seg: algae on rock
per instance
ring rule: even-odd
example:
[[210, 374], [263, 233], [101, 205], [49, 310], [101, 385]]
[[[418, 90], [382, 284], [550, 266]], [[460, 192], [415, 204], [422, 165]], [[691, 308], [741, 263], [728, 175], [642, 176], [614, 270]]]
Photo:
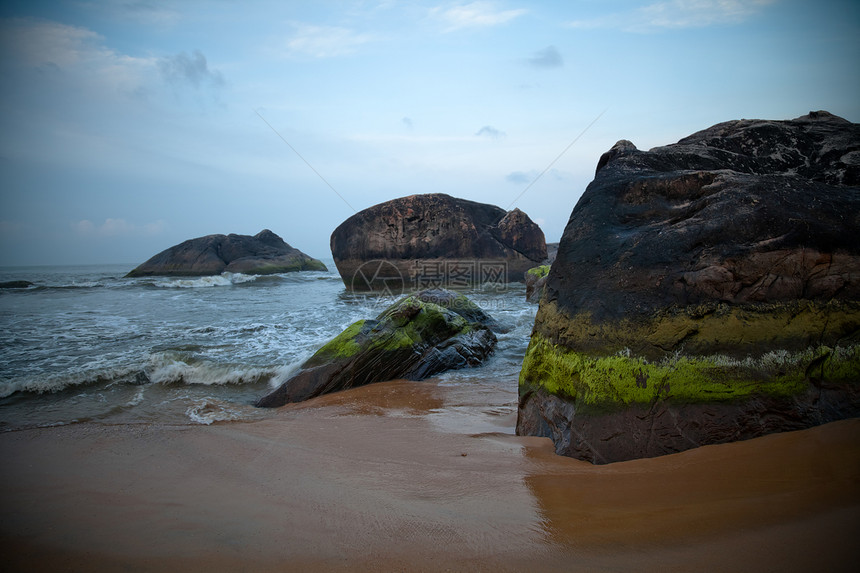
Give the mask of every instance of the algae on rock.
[[465, 297], [438, 288], [408, 296], [396, 302], [373, 319], [357, 321], [323, 346], [303, 364], [298, 373], [258, 401], [256, 406], [275, 407], [312, 398], [322, 394], [371, 383], [400, 378], [421, 380], [447, 370], [478, 365], [493, 351], [497, 340], [491, 329], [496, 322]]
[[[601, 463], [665, 454], [702, 445], [755, 437], [772, 432], [800, 429], [860, 414], [860, 201], [860, 172], [850, 159], [860, 150], [860, 126], [822, 111], [789, 121], [741, 120], [721, 123], [667, 146], [641, 151], [623, 139], [599, 159], [594, 178], [574, 207], [542, 290], [532, 338], [521, 371], [517, 434], [551, 436], [559, 453]], [[791, 153], [774, 154], [772, 149], [788, 149]]]

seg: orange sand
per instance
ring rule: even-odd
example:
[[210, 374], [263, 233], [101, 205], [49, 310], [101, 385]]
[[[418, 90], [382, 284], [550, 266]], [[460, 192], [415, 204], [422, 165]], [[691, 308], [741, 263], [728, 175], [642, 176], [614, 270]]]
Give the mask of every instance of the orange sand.
[[532, 571], [854, 571], [860, 557], [860, 418], [734, 444], [705, 447], [671, 456], [598, 466], [554, 455], [548, 439], [514, 437], [512, 409], [490, 409], [480, 403], [498, 403], [455, 386], [395, 381], [331, 395], [304, 404], [286, 407], [265, 421], [204, 426], [120, 425], [85, 424], [0, 434], [2, 510], [0, 514], [0, 547], [4, 571], [410, 571]]

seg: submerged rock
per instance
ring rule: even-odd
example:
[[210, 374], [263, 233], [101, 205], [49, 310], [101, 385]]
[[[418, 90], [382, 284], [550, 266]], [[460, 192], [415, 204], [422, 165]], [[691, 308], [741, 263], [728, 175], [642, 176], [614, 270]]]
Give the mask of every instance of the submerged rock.
[[373, 320], [362, 320], [353, 324], [321, 348], [301, 366], [299, 372], [256, 403], [257, 407], [278, 407], [287, 403], [303, 401], [323, 394], [377, 382], [401, 378], [412, 380], [421, 380], [448, 370], [478, 365], [493, 351], [497, 340], [491, 329], [497, 328], [495, 321], [465, 297], [439, 289], [433, 289], [405, 297], [384, 311]]
[[798, 429], [860, 414], [860, 187], [860, 126], [822, 111], [790, 121], [741, 120], [720, 124], [663, 147], [644, 152], [623, 140], [600, 158], [595, 177], [573, 210], [549, 274], [520, 378], [518, 434], [551, 436], [558, 453], [600, 463], [666, 454], [706, 444], [750, 438], [773, 432]]
[[226, 272], [253, 274], [271, 274], [298, 271], [323, 271], [328, 270], [323, 263], [290, 246], [280, 237], [271, 231], [264, 230], [254, 236], [230, 234], [226, 235], [217, 234], [191, 239], [161, 252], [128, 273], [127, 277], [156, 276], [205, 276], [216, 275]]
[[391, 287], [392, 279], [399, 279], [401, 288], [439, 286], [450, 288], [464, 287], [485, 282], [521, 282], [525, 271], [543, 261], [547, 256], [544, 232], [519, 208], [508, 212], [496, 206], [459, 199], [443, 194], [424, 194], [400, 198], [368, 208], [348, 218], [331, 234], [331, 250], [337, 268], [348, 289], [359, 290], [383, 290]]
[[35, 285], [34, 283], [24, 280], [14, 280], [10, 281], [0, 282], [0, 289], [27, 289]]

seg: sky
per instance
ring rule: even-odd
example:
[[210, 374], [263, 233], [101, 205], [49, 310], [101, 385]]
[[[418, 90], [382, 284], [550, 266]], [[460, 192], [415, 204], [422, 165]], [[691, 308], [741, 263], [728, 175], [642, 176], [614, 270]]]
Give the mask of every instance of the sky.
[[592, 178], [599, 156], [620, 139], [630, 139], [640, 150], [668, 144], [719, 122], [742, 118], [791, 119], [821, 109], [860, 123], [860, 2], [819, 0], [580, 0], [558, 1], [492, 0], [217, 1], [97, 0], [4, 2], [0, 6], [0, 266], [121, 263], [135, 265], [185, 239], [216, 233], [255, 234], [266, 227], [311, 256], [328, 259], [330, 233], [354, 212], [400, 196], [438, 192], [525, 212], [543, 228], [547, 241], [558, 241], [574, 206]]

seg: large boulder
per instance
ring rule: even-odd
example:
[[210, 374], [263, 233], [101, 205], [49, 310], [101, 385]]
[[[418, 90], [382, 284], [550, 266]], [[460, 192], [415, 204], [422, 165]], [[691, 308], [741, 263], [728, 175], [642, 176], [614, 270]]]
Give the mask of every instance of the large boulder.
[[552, 437], [558, 453], [600, 463], [666, 454], [706, 444], [750, 438], [773, 432], [800, 429], [860, 413], [860, 126], [821, 111], [790, 121], [740, 120], [719, 124], [669, 145], [644, 152], [623, 140], [600, 158], [595, 177], [573, 210], [548, 277], [521, 373], [517, 433]]
[[454, 288], [485, 282], [523, 281], [523, 272], [546, 259], [546, 245], [543, 231], [519, 208], [508, 212], [496, 206], [459, 199], [443, 194], [424, 194], [400, 198], [368, 208], [348, 218], [331, 234], [331, 250], [337, 268], [348, 289], [359, 290], [383, 290], [392, 288], [392, 280], [400, 279], [400, 286], [420, 288], [439, 286]]
[[377, 382], [395, 379], [421, 380], [448, 370], [478, 365], [493, 351], [497, 340], [493, 332], [498, 326], [494, 319], [465, 297], [442, 289], [430, 289], [401, 299], [372, 320], [362, 320], [353, 324], [322, 347], [302, 365], [295, 375], [255, 404], [260, 407], [278, 407], [288, 403], [303, 401], [323, 394]]
[[281, 237], [269, 230], [264, 230], [254, 236], [230, 234], [229, 235], [217, 234], [191, 239], [162, 251], [128, 273], [127, 277], [156, 276], [205, 276], [216, 275], [226, 272], [253, 274], [271, 274], [298, 271], [326, 271], [326, 267], [322, 262], [309, 256], [287, 244]]

